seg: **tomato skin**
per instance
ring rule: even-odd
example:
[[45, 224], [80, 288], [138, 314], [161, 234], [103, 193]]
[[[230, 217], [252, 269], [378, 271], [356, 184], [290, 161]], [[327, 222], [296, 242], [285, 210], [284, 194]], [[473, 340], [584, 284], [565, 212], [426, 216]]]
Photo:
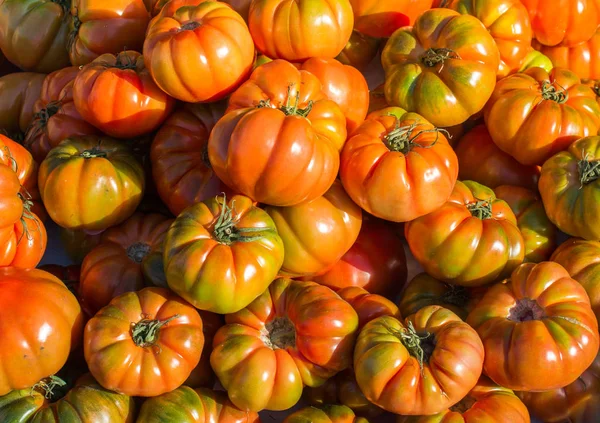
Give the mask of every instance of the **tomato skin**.
[[226, 316], [226, 324], [215, 335], [211, 357], [211, 364], [221, 383], [228, 392], [230, 400], [242, 410], [259, 411], [264, 409], [275, 410], [285, 410], [297, 403], [302, 393], [303, 386], [319, 386], [336, 373], [349, 367], [359, 318], [353, 308], [330, 289], [313, 282], [303, 282], [279, 277], [264, 292], [246, 308]]
[[341, 289], [336, 293], [352, 306], [357, 313], [359, 320], [359, 329], [361, 329], [365, 324], [374, 319], [381, 316], [391, 316], [397, 318], [401, 318], [398, 308], [392, 301], [380, 295], [370, 293], [364, 289], [356, 286], [352, 286]]
[[353, 66], [360, 71], [363, 71], [373, 60], [377, 55], [381, 44], [381, 40], [377, 38], [367, 36], [355, 30], [352, 34], [348, 42], [342, 51], [336, 58], [338, 61], [345, 65]]
[[520, 65], [518, 72], [524, 72], [532, 68], [538, 67], [543, 69], [549, 73], [554, 67], [551, 60], [547, 56], [536, 50], [531, 48], [529, 52], [523, 59]]
[[[461, 15], [453, 10], [440, 8], [427, 11], [418, 17], [413, 27], [400, 28], [390, 38], [382, 51], [382, 64], [386, 74], [385, 93], [388, 103], [419, 114], [437, 127], [449, 127], [465, 122], [469, 117], [481, 111], [494, 90], [500, 57], [495, 41], [478, 19], [469, 15]], [[430, 59], [425, 54], [429, 49], [451, 49], [450, 58], [443, 58], [443, 50]]]
[[[32, 121], [34, 117], [34, 104], [40, 96], [45, 74], [29, 72], [19, 72], [6, 75], [0, 78], [0, 131], [6, 132], [12, 139], [24, 134]], [[19, 98], [19, 102], [14, 100]]]
[[368, 423], [368, 420], [362, 417], [357, 417], [351, 409], [343, 405], [325, 405], [317, 407], [305, 407], [294, 412], [286, 417], [283, 423], [302, 423], [306, 422], [317, 423]]
[[[492, 190], [478, 183], [471, 181], [458, 181], [450, 198], [441, 208], [427, 215], [405, 224], [405, 236], [411, 251], [416, 259], [432, 277], [449, 283], [468, 287], [484, 285], [509, 275], [524, 260], [524, 240], [518, 228], [516, 218], [507, 203], [497, 198]], [[490, 217], [477, 218], [476, 204], [481, 201], [486, 201], [486, 212]]]
[[300, 0], [296, 2], [289, 2], [285, 0], [254, 0], [250, 5], [248, 17], [248, 25], [257, 49], [262, 53], [274, 59], [283, 59], [295, 62], [304, 61], [312, 57], [329, 58], [334, 58], [341, 52], [349, 40], [352, 33], [354, 21], [352, 8], [349, 0], [323, 0], [317, 2], [309, 0]]
[[77, 110], [85, 120], [89, 122], [106, 134], [118, 138], [132, 138], [152, 132], [166, 119], [174, 107], [175, 100], [158, 88], [144, 64], [144, 58], [138, 53], [134, 51], [124, 51], [116, 55], [110, 54], [103, 54], [84, 66], [76, 76], [73, 87], [73, 99]]
[[201, 310], [198, 310], [202, 319], [203, 325], [204, 345], [199, 364], [194, 368], [189, 376], [183, 384], [195, 389], [200, 387], [211, 388], [215, 385], [216, 380], [216, 376], [210, 364], [210, 356], [213, 350], [212, 346], [214, 337], [216, 333], [224, 324], [224, 317], [221, 315]]
[[146, 400], [141, 408], [137, 423], [159, 423], [169, 421], [180, 423], [202, 423], [206, 422], [223, 423], [261, 423], [257, 413], [242, 411], [236, 408], [228, 399], [225, 393], [204, 388], [193, 389], [186, 386], [182, 386], [170, 392]]
[[524, 165], [541, 165], [554, 154], [565, 149], [577, 139], [581, 137], [596, 134], [600, 125], [600, 110], [592, 90], [582, 84], [578, 76], [567, 69], [555, 68], [549, 73], [540, 68], [532, 68], [523, 73], [512, 75], [498, 82], [493, 94], [486, 107], [484, 117], [491, 136], [496, 145]]
[[[540, 391], [554, 389], [571, 384], [591, 364], [598, 352], [599, 340], [597, 321], [590, 306], [590, 301], [583, 287], [570, 277], [568, 272], [557, 263], [545, 262], [539, 264], [525, 263], [517, 268], [508, 280], [492, 285], [469, 315], [467, 321], [479, 334], [485, 347], [484, 373], [497, 383], [510, 389], [526, 391]], [[559, 362], [556, 356], [563, 357]]]
[[[252, 68], [255, 56], [254, 45], [247, 26], [242, 17], [227, 5], [214, 1], [195, 1], [190, 7], [165, 7], [158, 16], [153, 19], [148, 28], [143, 50], [144, 59], [147, 67], [158, 86], [172, 97], [187, 102], [212, 102], [223, 98], [232, 92], [246, 79]], [[207, 55], [205, 49], [219, 52], [219, 55]], [[179, 55], [179, 51], [187, 51], [186, 56]], [[175, 71], [185, 67], [185, 72]]]
[[[168, 231], [164, 247], [164, 267], [169, 287], [199, 309], [222, 314], [237, 312], [247, 306], [264, 291], [275, 278], [283, 262], [284, 251], [282, 241], [272, 220], [265, 211], [255, 206], [250, 198], [242, 196], [235, 196], [228, 200], [219, 196], [191, 206], [179, 215]], [[232, 236], [220, 235], [223, 226], [221, 218], [233, 225]], [[227, 214], [231, 212], [231, 219], [227, 219]]]
[[455, 149], [459, 165], [459, 180], [473, 180], [491, 188], [495, 188], [501, 185], [509, 185], [520, 186], [537, 191], [540, 170], [538, 166], [529, 166], [523, 165], [499, 148], [493, 141], [486, 126], [482, 124], [477, 126], [463, 136], [458, 143]]
[[[172, 390], [180, 386], [198, 364], [204, 342], [201, 319], [197, 311], [188, 303], [165, 288], [146, 288], [140, 291], [125, 293], [115, 298], [88, 321], [84, 333], [84, 354], [91, 373], [104, 388], [131, 396], [156, 396]], [[142, 340], [150, 342], [147, 347], [134, 336], [135, 330], [143, 320], [163, 323], [155, 337], [147, 334]]]
[[[438, 306], [428, 306], [405, 319], [404, 323], [392, 317], [383, 316], [369, 322], [360, 332], [354, 352], [354, 368], [359, 386], [367, 398], [375, 404], [390, 412], [406, 415], [427, 415], [440, 412], [460, 401], [476, 384], [481, 374], [484, 353], [482, 344], [476, 332], [451, 311]], [[400, 340], [399, 333], [408, 331], [409, 324], [413, 326], [417, 334], [428, 335], [427, 348], [431, 353], [424, 356], [421, 368], [419, 361]]]
[[47, 242], [47, 233], [44, 225], [37, 215], [29, 211], [25, 210], [22, 217], [15, 223], [14, 228], [9, 240], [0, 245], [0, 267], [7, 266], [11, 266], [24, 269], [35, 268], [41, 260], [46, 250]]
[[354, 26], [357, 31], [371, 37], [384, 38], [390, 37], [399, 27], [412, 26], [417, 18], [424, 12], [432, 7], [432, 0], [387, 0], [383, 1], [373, 0], [350, 0], [354, 14]]
[[352, 246], [358, 237], [362, 222], [362, 210], [350, 198], [346, 193], [341, 183], [337, 179], [330, 189], [322, 196], [312, 201], [289, 207], [278, 207], [266, 206], [265, 210], [273, 220], [284, 245], [284, 260], [280, 274], [286, 274], [296, 276], [312, 276], [323, 272], [335, 265]]
[[136, 51], [141, 51], [145, 33], [150, 17], [143, 0], [71, 0], [71, 14], [72, 18], [69, 27], [69, 55], [72, 65], [77, 66], [88, 64], [101, 55], [107, 53], [117, 54], [126, 48]]
[[600, 203], [598, 203], [597, 187], [600, 186], [600, 180], [593, 177], [588, 178], [579, 171], [580, 163], [588, 166], [600, 158], [600, 136], [592, 136], [579, 139], [566, 150], [556, 154], [547, 161], [542, 168], [539, 185], [540, 194], [548, 217], [561, 231], [569, 235], [591, 240], [600, 240], [600, 223], [595, 217], [600, 211]]
[[[377, 217], [394, 222], [406, 222], [427, 214], [438, 208], [449, 198], [458, 177], [458, 161], [444, 134], [439, 132], [427, 120], [415, 113], [409, 113], [400, 108], [387, 108], [370, 114], [365, 122], [357, 129], [346, 143], [342, 152], [340, 171], [341, 180], [350, 197], [367, 212]], [[405, 132], [401, 134], [396, 134], [400, 130]]]
[[68, 7], [60, 2], [44, 0], [5, 0], [0, 5], [0, 48], [10, 61], [25, 71], [48, 73], [69, 66], [69, 58], [67, 50], [69, 15]]
[[[61, 281], [53, 275], [38, 269], [20, 269], [12, 267], [1, 267], [0, 272], [0, 283], [3, 294], [0, 299], [0, 322], [3, 335], [0, 341], [1, 360], [7, 365], [0, 374], [0, 395], [4, 395], [12, 390], [29, 388], [42, 379], [54, 374], [64, 365], [71, 350], [80, 340], [83, 319], [80, 306], [76, 299]], [[45, 332], [47, 336], [37, 336]]]
[[[41, 196], [52, 220], [62, 227], [69, 229], [84, 229], [90, 231], [101, 231], [122, 222], [132, 215], [141, 200], [145, 187], [144, 170], [126, 146], [108, 137], [83, 136], [68, 138], [51, 151], [41, 165], [38, 177], [38, 182]], [[78, 181], [79, 190], [65, 189], [64, 180]], [[97, 203], [103, 204], [102, 208], [90, 208], [84, 206]], [[96, 175], [104, 175], [99, 180]]]

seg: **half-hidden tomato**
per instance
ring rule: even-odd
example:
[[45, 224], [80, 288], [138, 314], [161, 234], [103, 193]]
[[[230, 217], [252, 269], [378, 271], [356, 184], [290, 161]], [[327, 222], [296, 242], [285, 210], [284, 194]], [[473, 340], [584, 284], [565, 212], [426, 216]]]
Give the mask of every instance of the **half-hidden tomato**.
[[531, 48], [528, 54], [522, 59], [518, 72], [524, 72], [532, 68], [538, 67], [543, 69], [549, 73], [554, 67], [551, 60], [547, 56], [536, 50]]
[[283, 423], [302, 423], [306, 422], [317, 423], [369, 423], [367, 419], [356, 416], [352, 409], [344, 405], [323, 405], [318, 407], [310, 406], [302, 408], [292, 413], [286, 417]]
[[23, 139], [23, 135], [27, 130], [34, 118], [34, 104], [40, 96], [45, 74], [29, 72], [19, 72], [10, 74], [0, 77], [0, 132], [4, 133], [13, 139]]
[[359, 320], [359, 329], [361, 329], [365, 324], [374, 319], [381, 316], [389, 316], [401, 318], [398, 307], [390, 300], [380, 295], [370, 293], [364, 289], [356, 286], [350, 286], [337, 291], [337, 294], [351, 305], [357, 313]]
[[199, 364], [194, 368], [189, 376], [184, 383], [184, 385], [194, 388], [204, 387], [211, 388], [215, 385], [216, 377], [210, 363], [210, 356], [213, 350], [213, 340], [216, 333], [225, 323], [223, 316], [221, 315], [201, 310], [199, 310], [203, 325], [204, 344]]
[[350, 0], [354, 14], [354, 26], [357, 31], [372, 37], [385, 38], [389, 37], [400, 27], [412, 26], [417, 18], [424, 12], [432, 7], [432, 0]]
[[381, 40], [377, 38], [367, 36], [355, 30], [352, 34], [348, 42], [340, 54], [335, 58], [343, 64], [352, 66], [361, 71], [365, 69], [373, 60], [376, 57], [380, 47]]

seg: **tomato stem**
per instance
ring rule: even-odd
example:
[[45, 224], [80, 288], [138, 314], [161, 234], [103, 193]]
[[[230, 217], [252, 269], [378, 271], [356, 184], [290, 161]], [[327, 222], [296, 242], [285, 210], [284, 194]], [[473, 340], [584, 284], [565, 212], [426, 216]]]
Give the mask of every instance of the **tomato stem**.
[[75, 42], [76, 37], [77, 39], [78, 34], [81, 24], [81, 22], [78, 17], [77, 13], [77, 9], [75, 9], [75, 15], [72, 15], [71, 22], [72, 20], [72, 28], [68, 35], [67, 48], [69, 51], [72, 50], [73, 45]]
[[447, 284], [447, 290], [440, 298], [442, 302], [456, 306], [462, 308], [467, 304], [470, 298], [469, 294], [466, 288], [461, 286], [456, 286]]
[[[115, 64], [113, 67], [120, 69], [126, 70], [127, 69], [136, 69], [136, 62], [128, 55], [123, 52], [118, 54], [117, 53]], [[123, 60], [123, 56], [125, 59], [127, 60]]]
[[578, 163], [578, 167], [580, 183], [580, 189], [585, 185], [595, 181], [600, 178], [600, 160], [590, 160], [589, 153], [585, 153], [582, 158]]
[[431, 333], [427, 332], [423, 334], [419, 334], [415, 329], [412, 322], [408, 322], [408, 325], [401, 330], [397, 330], [389, 327], [387, 328], [392, 334], [398, 338], [412, 356], [416, 358], [423, 372], [424, 363], [429, 362], [430, 357], [434, 349], [434, 340]]
[[542, 84], [542, 98], [545, 100], [549, 100], [554, 101], [559, 104], [565, 103], [568, 99], [568, 92], [562, 87], [559, 88], [563, 91], [559, 91], [550, 81], [544, 81]]
[[[313, 100], [309, 101], [307, 107], [303, 109], [299, 109], [300, 99], [300, 92], [296, 91], [294, 98], [294, 105], [291, 104], [292, 100], [291, 92], [293, 85], [292, 83], [287, 89], [287, 95], [286, 104], [280, 108], [287, 116], [291, 116], [295, 115], [303, 117], [307, 117], [311, 111], [313, 106]], [[258, 107], [264, 107], [269, 105], [268, 99], [263, 105]]]
[[429, 48], [421, 57], [421, 61], [425, 66], [429, 67], [433, 67], [439, 64], [444, 64], [445, 60], [452, 59], [462, 59], [455, 51], [447, 48]]
[[219, 242], [226, 245], [230, 245], [236, 242], [251, 242], [264, 238], [260, 235], [250, 236], [243, 235], [246, 233], [259, 232], [265, 231], [265, 228], [239, 228], [235, 225], [239, 224], [239, 219], [234, 219], [234, 201], [232, 201], [231, 206], [227, 205], [226, 195], [223, 194], [220, 213], [213, 229], [213, 237]]
[[173, 320], [179, 317], [177, 314], [163, 321], [157, 320], [144, 319], [132, 325], [131, 331], [131, 335], [136, 346], [144, 348], [154, 346], [158, 340], [159, 332], [161, 328]]
[[145, 257], [149, 254], [151, 250], [151, 246], [145, 243], [138, 242], [131, 245], [126, 249], [126, 253], [129, 259], [138, 264], [142, 262]]
[[488, 200], [479, 200], [475, 203], [467, 204], [467, 209], [469, 210], [472, 216], [478, 218], [482, 220], [489, 219], [493, 216], [491, 204]]
[[45, 398], [49, 400], [54, 397], [56, 393], [55, 389], [57, 388], [66, 386], [66, 382], [62, 379], [55, 375], [51, 375], [35, 384], [31, 389], [31, 393], [32, 395], [34, 390], [41, 391]]
[[88, 150], [84, 150], [81, 154], [80, 152], [80, 157], [83, 157], [84, 159], [99, 158], [106, 158], [108, 155], [108, 153], [100, 148], [101, 147], [97, 146], [90, 149]]
[[600, 97], [600, 81], [596, 81], [592, 89], [596, 95], [596, 96]]
[[538, 304], [536, 301], [529, 298], [518, 299], [514, 306], [509, 310], [509, 314], [508, 319], [512, 321], [521, 322], [535, 320], [540, 320], [545, 317], [544, 311]]
[[[406, 126], [401, 127], [399, 119], [396, 116], [395, 128], [385, 135], [384, 140], [390, 150], [407, 154], [415, 147], [426, 148], [432, 148], [438, 141], [440, 132], [447, 132], [447, 130], [435, 128], [419, 130], [414, 136], [413, 132], [420, 124], [416, 122]], [[433, 133], [436, 132], [436, 139], [428, 145], [419, 144], [416, 141], [420, 136], [426, 133]]]
[[180, 31], [188, 31], [186, 30], [192, 31], [196, 29], [202, 25], [199, 22], [195, 21], [191, 21], [181, 26]]
[[295, 347], [296, 343], [296, 333], [294, 325], [288, 317], [276, 317], [276, 318], [267, 323], [261, 335], [261, 338], [267, 347], [274, 349], [285, 349], [289, 347]]

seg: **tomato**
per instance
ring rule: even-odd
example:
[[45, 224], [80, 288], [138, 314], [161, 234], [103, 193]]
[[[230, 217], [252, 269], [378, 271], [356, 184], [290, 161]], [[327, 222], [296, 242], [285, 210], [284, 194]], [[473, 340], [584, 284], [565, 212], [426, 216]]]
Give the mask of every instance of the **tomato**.
[[445, 6], [462, 14], [472, 15], [481, 21], [493, 37], [500, 53], [500, 65], [498, 71], [498, 80], [517, 71], [526, 55], [530, 52], [533, 34], [527, 9], [523, 5], [520, 0], [449, 0]]
[[600, 355], [598, 355], [584, 373], [572, 383], [564, 387], [544, 392], [521, 392], [517, 393], [529, 409], [532, 415], [548, 423], [561, 423], [565, 421], [572, 423], [585, 423], [595, 421], [600, 412]]
[[312, 201], [289, 207], [278, 207], [266, 206], [265, 210], [273, 220], [284, 245], [284, 259], [281, 272], [289, 275], [300, 276], [312, 276], [331, 268], [350, 249], [357, 239], [362, 223], [362, 210], [350, 198], [346, 193], [341, 183], [336, 180], [330, 189], [322, 196]]
[[429, 122], [417, 114], [407, 112], [400, 108], [387, 108], [370, 114], [365, 122], [357, 129], [346, 143], [341, 155], [340, 176], [345, 189], [353, 200], [370, 214], [383, 219], [396, 222], [406, 222], [427, 214], [435, 210], [448, 200], [456, 182], [458, 174], [458, 161], [443, 132], [438, 130]]
[[69, 2], [46, 0], [4, 0], [0, 5], [0, 48], [6, 57], [17, 66], [26, 71], [40, 72], [47, 73], [69, 66], [69, 56], [67, 50], [69, 15]]
[[535, 49], [531, 48], [528, 54], [522, 59], [518, 72], [524, 72], [531, 68], [539, 67], [543, 69], [549, 73], [554, 67], [550, 59], [545, 55]]
[[222, 314], [237, 312], [248, 305], [264, 291], [275, 278], [283, 262], [284, 251], [283, 243], [272, 220], [265, 211], [255, 206], [248, 197], [236, 196], [228, 200], [222, 195], [191, 206], [179, 215], [168, 231], [164, 247], [164, 267], [169, 287], [199, 309]]
[[175, 103], [173, 99], [162, 91], [154, 82], [149, 72], [145, 67], [143, 57], [135, 51], [126, 51], [116, 54], [104, 54], [83, 67], [76, 77], [73, 86], [73, 100], [78, 111], [84, 119], [108, 135], [120, 138], [132, 138], [149, 133], [157, 129], [170, 113]]
[[[100, 231], [120, 223], [132, 215], [142, 198], [145, 184], [143, 169], [126, 146], [108, 137], [82, 136], [68, 138], [50, 152], [40, 167], [38, 181], [41, 196], [52, 220], [59, 225], [68, 229], [84, 229], [90, 231]], [[65, 180], [77, 185], [75, 190], [65, 186]], [[91, 204], [100, 205], [97, 207], [87, 207]]]
[[405, 224], [405, 236], [411, 251], [424, 270], [434, 278], [453, 284], [465, 286], [481, 286], [508, 276], [524, 260], [524, 240], [517, 226], [517, 220], [507, 203], [497, 198], [491, 189], [473, 181], [458, 182], [448, 202], [436, 211]]
[[242, 18], [247, 22], [248, 20], [249, 11], [251, 2], [251, 0], [220, 0], [225, 3], [229, 4], [235, 11], [239, 13]]
[[149, 25], [143, 50], [145, 63], [156, 83], [161, 89], [171, 96], [186, 102], [206, 102], [215, 101], [225, 97], [243, 82], [251, 71], [255, 56], [254, 46], [247, 26], [242, 17], [228, 6], [218, 1], [197, 1], [192, 5], [178, 8], [171, 13], [165, 8]]
[[5, 266], [11, 266], [26, 269], [36, 267], [41, 260], [46, 250], [47, 242], [47, 233], [44, 225], [41, 221], [38, 216], [33, 213], [29, 210], [31, 206], [26, 204], [21, 218], [15, 223], [13, 231], [9, 239], [0, 244], [0, 267]]
[[523, 73], [512, 75], [498, 82], [493, 94], [485, 109], [485, 121], [494, 142], [498, 147], [515, 158], [519, 162], [526, 165], [541, 165], [554, 154], [565, 149], [578, 138], [589, 135], [596, 135], [600, 126], [600, 109], [595, 100], [595, 93], [588, 87], [584, 86], [578, 76], [567, 69], [555, 68], [549, 73], [541, 68], [532, 68]]
[[409, 317], [403, 322], [389, 316], [383, 316], [369, 322], [359, 334], [354, 353], [354, 367], [358, 384], [367, 398], [375, 404], [390, 412], [407, 415], [427, 415], [441, 412], [459, 402], [476, 384], [481, 374], [484, 356], [483, 346], [476, 332], [451, 311], [438, 306], [427, 306]]
[[370, 219], [363, 221], [357, 240], [344, 256], [331, 268], [323, 274], [311, 277], [309, 279], [336, 290], [351, 286], [361, 287], [371, 293], [392, 297], [402, 290], [407, 278], [407, 262], [402, 241], [386, 222]]
[[173, 220], [158, 214], [151, 214], [145, 215], [137, 213], [120, 225], [109, 229], [102, 234], [102, 241], [87, 254], [82, 265], [79, 292], [86, 309], [92, 315], [105, 306], [109, 304], [112, 299], [123, 293], [141, 290], [145, 284], [165, 287], [167, 286], [163, 268], [162, 255], [162, 247], [166, 234]]
[[89, 63], [99, 56], [106, 53], [116, 54], [125, 48], [136, 51], [141, 51], [145, 33], [150, 17], [143, 0], [71, 0], [71, 12], [72, 18], [69, 28], [69, 41], [68, 45], [69, 55], [72, 65], [79, 66]]
[[301, 69], [305, 70], [310, 72], [318, 78], [322, 84], [323, 91], [329, 99], [337, 103], [346, 117], [348, 134], [352, 133], [366, 118], [369, 104], [369, 89], [365, 77], [355, 68], [341, 63], [334, 59], [311, 58], [302, 64]]
[[600, 242], [596, 241], [588, 241], [576, 238], [571, 238], [564, 242], [556, 249], [551, 257], [551, 260], [561, 265], [569, 272], [570, 276], [582, 285], [588, 295], [593, 310], [597, 318], [600, 319]]
[[294, 412], [286, 417], [283, 423], [302, 423], [306, 422], [317, 423], [368, 423], [368, 420], [362, 417], [357, 417], [351, 409], [343, 405], [325, 405], [317, 407], [305, 407]]
[[352, 286], [341, 289], [336, 293], [352, 306], [357, 313], [359, 320], [359, 329], [361, 329], [365, 324], [374, 319], [381, 316], [390, 316], [400, 318], [400, 313], [397, 306], [390, 300], [382, 296], [375, 294], [371, 294], [364, 289], [356, 286]]
[[216, 423], [261, 423], [257, 413], [242, 411], [235, 407], [228, 399], [225, 393], [204, 388], [193, 389], [186, 386], [182, 386], [170, 392], [146, 400], [141, 408], [137, 423], [160, 423], [164, 422], [193, 423], [207, 422]]
[[222, 315], [200, 310], [199, 313], [202, 319], [203, 325], [204, 345], [199, 364], [194, 368], [189, 376], [183, 384], [192, 388], [205, 387], [210, 388], [214, 386], [216, 381], [216, 376], [210, 364], [210, 356], [212, 352], [212, 346], [214, 337], [219, 328], [224, 325], [224, 320]]
[[583, 287], [570, 277], [568, 272], [561, 265], [551, 262], [544, 262], [539, 264], [529, 263], [522, 264], [514, 271], [509, 279], [491, 286], [482, 299], [469, 314], [467, 321], [479, 334], [485, 347], [484, 373], [495, 382], [510, 389], [529, 391], [540, 391], [554, 389], [571, 384], [591, 364], [598, 352], [599, 341], [598, 324], [591, 308], [589, 299]]
[[67, 254], [72, 261], [76, 263], [81, 264], [86, 255], [97, 245], [100, 243], [101, 233], [88, 233], [82, 230], [72, 230], [59, 227], [61, 244]]
[[600, 222], [595, 217], [600, 211], [600, 204], [598, 200], [598, 188], [600, 184], [600, 136], [592, 136], [577, 140], [565, 151], [558, 153], [547, 161], [542, 168], [539, 184], [541, 196], [548, 218], [562, 231], [570, 235], [592, 240], [600, 240]]
[[0, 395], [4, 395], [12, 390], [29, 388], [43, 378], [53, 375], [64, 365], [71, 350], [78, 342], [82, 327], [82, 316], [80, 306], [76, 299], [59, 279], [49, 273], [36, 269], [25, 270], [11, 267], [1, 267], [0, 272], [0, 285], [2, 292], [0, 299], [0, 328], [3, 335], [0, 340], [1, 361], [5, 365], [0, 373]]
[[414, 25], [416, 19], [424, 12], [432, 7], [432, 0], [386, 0], [382, 1], [374, 0], [350, 0], [354, 14], [354, 26], [357, 31], [372, 37], [386, 38], [391, 36], [398, 28]]
[[458, 143], [455, 149], [459, 165], [459, 180], [473, 180], [491, 188], [495, 188], [501, 185], [513, 185], [535, 190], [537, 189], [540, 171], [538, 166], [530, 165], [523, 165], [499, 148], [493, 141], [486, 126], [482, 124], [477, 126], [463, 136]]
[[594, 34], [600, 23], [600, 0], [558, 0], [550, 2], [546, 0], [521, 0], [528, 10], [535, 38], [541, 43], [548, 46], [554, 46], [560, 44], [566, 46], [572, 46], [589, 40]]
[[365, 69], [373, 60], [377, 55], [381, 42], [381, 40], [377, 38], [367, 36], [355, 30], [352, 34], [348, 42], [342, 51], [336, 58], [341, 64], [352, 66], [361, 71]]
[[435, 305], [441, 306], [451, 311], [464, 320], [486, 291], [486, 287], [470, 288], [448, 284], [438, 280], [430, 276], [426, 273], [420, 273], [413, 278], [408, 284], [402, 294], [398, 303], [400, 314], [404, 316], [408, 316], [417, 312], [426, 306]]
[[[134, 399], [105, 389], [101, 386], [89, 375], [85, 375], [61, 398], [42, 388], [57, 388], [56, 382], [51, 379], [43, 381], [33, 388], [12, 391], [0, 398], [0, 420], [7, 422], [13, 422], [32, 423], [36, 422], [55, 423], [67, 422], [82, 423], [101, 421], [109, 421], [113, 423], [133, 423], [135, 419], [135, 406]], [[50, 401], [44, 396], [51, 396]]]
[[6, 165], [0, 163], [0, 209], [2, 212], [0, 215], [0, 244], [3, 248], [5, 244], [13, 245], [15, 241], [15, 237], [14, 230], [19, 221], [22, 217], [25, 210], [23, 201], [20, 195], [21, 185], [16, 174], [12, 168]]
[[529, 423], [530, 417], [526, 405], [510, 390], [493, 383], [489, 378], [482, 376], [475, 387], [469, 392], [467, 396], [454, 406], [437, 414], [429, 416], [399, 416], [395, 423], [456, 423], [495, 422]]
[[92, 374], [104, 388], [131, 396], [157, 396], [177, 388], [185, 381], [199, 361], [204, 341], [202, 329], [202, 321], [196, 309], [165, 288], [146, 288], [140, 291], [125, 293], [113, 299], [110, 304], [102, 309], [87, 323], [84, 333], [84, 352], [86, 361]]
[[46, 76], [45, 74], [28, 72], [19, 72], [0, 77], [0, 131], [7, 134], [10, 138], [17, 139], [22, 139], [23, 135], [27, 130], [34, 117], [34, 104], [40, 96], [43, 82]]
[[213, 103], [208, 105], [200, 104], [188, 104], [171, 115], [157, 133], [152, 144], [150, 154], [153, 178], [159, 195], [174, 215], [180, 214], [185, 208], [224, 192], [226, 188], [213, 172], [208, 157], [208, 140], [210, 132], [219, 118], [224, 114], [225, 103]]
[[211, 355], [211, 364], [221, 383], [228, 392], [230, 400], [242, 410], [259, 411], [264, 409], [275, 410], [285, 410], [297, 403], [302, 393], [303, 386], [319, 386], [336, 373], [350, 367], [358, 320], [357, 314], [350, 305], [328, 288], [313, 282], [302, 282], [281, 278], [274, 281], [269, 288], [247, 307], [226, 317], [227, 324], [218, 331], [213, 342], [214, 349]]
[[465, 122], [469, 117], [482, 110], [494, 89], [500, 58], [495, 41], [480, 21], [473, 16], [460, 14], [452, 10], [439, 8], [427, 11], [417, 18], [413, 27], [400, 28], [390, 38], [382, 51], [382, 63], [386, 74], [385, 93], [388, 103], [419, 114], [436, 126], [441, 127], [453, 126]]
[[349, 0], [322, 0], [317, 2], [310, 0], [300, 0], [292, 2], [285, 0], [253, 0], [250, 6], [248, 16], [248, 25], [257, 49], [264, 54], [274, 59], [283, 59], [291, 61], [303, 61], [312, 57], [329, 58], [334, 58], [341, 52], [349, 40], [352, 33], [354, 21], [352, 8]]
[[337, 104], [327, 99], [318, 78], [310, 72], [298, 69], [290, 63], [282, 60], [276, 60], [257, 67], [251, 74], [250, 79], [231, 95], [226, 115], [216, 125], [210, 135], [208, 147], [209, 159], [215, 173], [227, 186], [259, 202], [275, 206], [291, 206], [312, 200], [324, 194], [331, 186], [336, 178], [339, 167], [339, 152], [343, 146], [347, 136], [345, 116]]

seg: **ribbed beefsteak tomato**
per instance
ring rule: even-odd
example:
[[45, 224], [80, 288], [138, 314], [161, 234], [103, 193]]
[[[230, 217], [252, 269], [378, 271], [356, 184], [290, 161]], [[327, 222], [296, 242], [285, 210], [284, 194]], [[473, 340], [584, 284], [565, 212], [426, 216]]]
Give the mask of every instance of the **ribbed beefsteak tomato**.
[[381, 316], [390, 316], [400, 318], [400, 313], [397, 306], [390, 300], [380, 295], [370, 293], [364, 289], [356, 286], [351, 286], [340, 290], [336, 293], [351, 305], [357, 313], [359, 320], [359, 329], [361, 329], [365, 324], [374, 319]]
[[386, 38], [391, 36], [399, 27], [412, 26], [417, 18], [424, 12], [432, 7], [433, 0], [350, 0], [354, 14], [354, 26], [356, 30], [369, 36], [380, 38]]
[[524, 58], [521, 63], [519, 70], [519, 72], [524, 72], [531, 68], [538, 67], [550, 72], [554, 67], [550, 59], [546, 56], [540, 52], [532, 48], [529, 52]]
[[286, 417], [283, 423], [302, 423], [306, 422], [317, 423], [369, 423], [367, 419], [356, 416], [354, 412], [348, 407], [343, 405], [322, 405], [324, 406], [315, 407], [311, 406], [300, 409], [292, 413]]
[[34, 118], [34, 104], [40, 96], [45, 74], [29, 72], [19, 72], [6, 75], [0, 78], [0, 132], [6, 133], [9, 137], [16, 140], [23, 139], [23, 135], [27, 130]]

